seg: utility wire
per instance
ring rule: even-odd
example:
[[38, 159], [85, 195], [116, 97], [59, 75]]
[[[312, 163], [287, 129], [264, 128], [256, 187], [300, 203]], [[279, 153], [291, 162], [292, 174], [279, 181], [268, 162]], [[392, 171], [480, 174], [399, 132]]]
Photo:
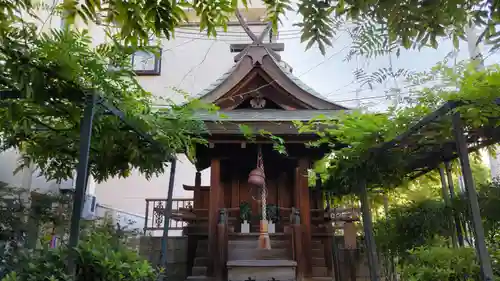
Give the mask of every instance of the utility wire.
[[[242, 43], [243, 40], [249, 42], [248, 37], [241, 36], [241, 37], [230, 36], [226, 36], [208, 37], [206, 35], [200, 34], [198, 35], [182, 33], [177, 33], [174, 38], [191, 39], [209, 41], [220, 41], [233, 42], [237, 42]], [[281, 40], [291, 40], [300, 39], [301, 35], [296, 35], [298, 36], [280, 37], [277, 39]]]
[[343, 47], [343, 48], [329, 56], [329, 57], [321, 61], [321, 62], [310, 68], [304, 72], [298, 75], [298, 77], [302, 77], [304, 75], [308, 73], [325, 63], [329, 61], [335, 56], [339, 54], [350, 46], [347, 45]]
[[[290, 30], [282, 29], [283, 30], [279, 29], [278, 34], [298, 33], [302, 32], [301, 31], [301, 29], [288, 29]], [[180, 30], [187, 31], [199, 32], [201, 33], [204, 31], [200, 31], [199, 28], [189, 27], [180, 27], [176, 29], [176, 32]], [[228, 31], [224, 31], [220, 33], [235, 34], [245, 34], [246, 36], [246, 32], [245, 31], [241, 31], [229, 30]]]
[[209, 47], [206, 52], [203, 58], [200, 62], [200, 63], [192, 67], [183, 77], [180, 82], [179, 82], [177, 87], [180, 87], [187, 76], [197, 68], [203, 64], [206, 60], [212, 48], [215, 44], [215, 40]]

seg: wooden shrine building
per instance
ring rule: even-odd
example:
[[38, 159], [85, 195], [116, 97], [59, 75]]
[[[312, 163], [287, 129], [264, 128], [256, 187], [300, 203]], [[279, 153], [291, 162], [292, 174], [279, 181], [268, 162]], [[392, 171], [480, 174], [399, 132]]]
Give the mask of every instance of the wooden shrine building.
[[[324, 156], [328, 149], [307, 147], [306, 143], [316, 138], [314, 134], [300, 134], [292, 122], [309, 120], [319, 115], [334, 116], [346, 108], [326, 100], [292, 74], [292, 70], [283, 62], [277, 52], [283, 49], [283, 44], [262, 44], [263, 35], [258, 37], [249, 32], [254, 43], [243, 46], [232, 46], [232, 51], [240, 51], [235, 58], [235, 65], [215, 83], [198, 95], [201, 101], [214, 104], [220, 107], [219, 113], [198, 112], [198, 117], [206, 124], [208, 145], [199, 145], [195, 150], [197, 172], [194, 186], [183, 186], [187, 190], [194, 190], [193, 205], [174, 212], [173, 218], [189, 223], [183, 230], [188, 239], [189, 279], [194, 280], [210, 277], [219, 280], [241, 281], [246, 280], [300, 280], [304, 278], [332, 276], [332, 219], [326, 214], [322, 192], [311, 189], [308, 183], [308, 172], [313, 162]], [[262, 157], [265, 176], [267, 206], [274, 206], [273, 212], [269, 207], [267, 216], [275, 225], [275, 233], [269, 233], [270, 249], [259, 249], [258, 244], [259, 239], [262, 189], [249, 183], [249, 173], [256, 168], [259, 150]], [[346, 212], [334, 219], [345, 220], [343, 246], [356, 248], [356, 231], [352, 222], [358, 218], [353, 212]], [[286, 153], [276, 151], [270, 138], [263, 131], [284, 139]], [[210, 167], [210, 186], [201, 186], [200, 171]], [[245, 216], [250, 223], [249, 231], [243, 231], [242, 220]], [[248, 129], [255, 133], [248, 137]]]

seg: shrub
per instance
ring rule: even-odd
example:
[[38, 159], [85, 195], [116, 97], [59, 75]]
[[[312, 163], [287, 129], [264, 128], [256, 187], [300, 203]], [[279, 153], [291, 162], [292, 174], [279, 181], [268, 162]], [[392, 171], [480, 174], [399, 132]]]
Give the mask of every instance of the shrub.
[[123, 241], [124, 237], [119, 233], [108, 223], [95, 226], [82, 233], [82, 238], [77, 248], [73, 253], [76, 257], [77, 272], [75, 276], [68, 275], [66, 271], [66, 262], [71, 258], [71, 250], [66, 247], [62, 247], [55, 249], [44, 247], [28, 253], [19, 258], [18, 266], [16, 270], [5, 277], [2, 281], [64, 281], [68, 280], [81, 281], [97, 280], [104, 281], [145, 281], [155, 280], [157, 276], [156, 270], [145, 260], [140, 257], [136, 251], [129, 249]]
[[476, 260], [475, 253], [473, 248], [450, 248], [446, 246], [438, 245], [423, 246], [410, 250], [409, 255], [406, 261], [400, 265], [401, 280], [408, 281], [438, 281], [480, 280], [480, 268]]

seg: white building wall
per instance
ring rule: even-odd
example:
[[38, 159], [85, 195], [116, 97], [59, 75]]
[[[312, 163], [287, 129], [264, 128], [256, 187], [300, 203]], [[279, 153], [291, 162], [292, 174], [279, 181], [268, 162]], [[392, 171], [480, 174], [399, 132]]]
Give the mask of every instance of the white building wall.
[[[137, 76], [138, 80], [143, 87], [157, 96], [171, 99], [177, 102], [183, 100], [182, 95], [172, 89], [177, 88], [191, 95], [196, 94], [214, 82], [234, 64], [233, 58], [236, 54], [230, 52], [230, 44], [251, 42], [241, 27], [233, 24], [229, 26], [226, 33], [220, 32], [217, 38], [208, 38], [204, 33], [200, 33], [196, 26], [188, 26], [177, 29], [175, 40], [162, 40], [161, 76]], [[169, 178], [169, 166], [165, 174], [148, 180], [142, 175], [135, 171], [127, 178], [115, 178], [95, 185], [95, 194], [99, 204], [138, 215], [145, 215], [145, 198], [166, 198], [167, 194]], [[179, 155], [175, 180], [174, 197], [181, 198], [192, 198], [192, 192], [183, 191], [182, 184], [193, 184], [196, 170], [184, 155]], [[23, 173], [13, 174], [12, 172], [17, 165], [18, 153], [13, 150], [0, 154], [0, 180], [15, 186], [23, 186]], [[61, 27], [61, 18], [52, 11], [57, 0], [45, 0], [45, 4], [38, 14], [40, 29], [44, 31]], [[30, 188], [45, 192], [57, 192], [60, 185], [52, 181], [48, 182], [33, 172]], [[99, 27], [91, 24], [88, 28], [96, 44], [106, 41], [105, 32]], [[254, 17], [263, 11], [263, 5], [261, 1], [253, 1], [248, 17]], [[202, 184], [209, 184], [209, 169], [202, 172]], [[250, 26], [257, 35], [264, 29], [265, 24]], [[69, 182], [62, 185], [73, 184]], [[93, 187], [88, 189], [93, 191]]]
[[[214, 82], [223, 74], [231, 68], [234, 63], [235, 54], [230, 52], [229, 47], [231, 43], [249, 42], [248, 37], [242, 33], [242, 28], [237, 26], [229, 26], [227, 34], [222, 34], [216, 39], [209, 39], [195, 31], [195, 28], [189, 27], [183, 28], [178, 31], [176, 39], [163, 41], [162, 47], [161, 76], [139, 76], [138, 80], [144, 88], [155, 95], [179, 101], [183, 99], [182, 95], [172, 89], [178, 88], [191, 95], [195, 95]], [[135, 171], [131, 176], [125, 179], [113, 179], [97, 185], [96, 191], [99, 202], [108, 205], [135, 213], [143, 214], [145, 207], [145, 198], [166, 198], [168, 188], [169, 172], [149, 181]], [[194, 184], [196, 169], [184, 155], [179, 155], [175, 183], [174, 198], [192, 198], [192, 192], [183, 190], [182, 184]], [[202, 184], [209, 184], [210, 168], [202, 172]], [[252, 26], [256, 33], [262, 31], [265, 26]]]
[[[60, 183], [58, 183], [54, 180], [47, 181], [47, 179], [39, 176], [39, 170], [33, 169], [24, 169], [15, 174], [14, 173], [18, 166], [21, 156], [18, 151], [12, 149], [0, 154], [0, 181], [4, 182], [13, 187], [17, 187], [34, 192], [43, 193], [57, 193], [61, 189], [69, 189], [73, 188], [73, 180], [64, 181]], [[88, 194], [93, 194], [95, 191], [95, 184], [91, 179], [89, 183], [89, 187], [87, 191]]]

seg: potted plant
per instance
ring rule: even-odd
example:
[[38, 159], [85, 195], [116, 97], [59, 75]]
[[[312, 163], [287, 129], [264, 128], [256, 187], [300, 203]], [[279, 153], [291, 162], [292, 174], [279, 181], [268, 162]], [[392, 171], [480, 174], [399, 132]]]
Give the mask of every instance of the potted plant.
[[272, 204], [268, 204], [266, 207], [266, 211], [268, 224], [268, 233], [275, 233], [276, 231], [276, 223], [278, 222], [279, 218], [278, 210], [279, 210], [277, 205]]
[[241, 233], [250, 233], [250, 226], [249, 222], [251, 217], [251, 210], [250, 205], [246, 202], [244, 201], [240, 203], [240, 211], [241, 229]]

